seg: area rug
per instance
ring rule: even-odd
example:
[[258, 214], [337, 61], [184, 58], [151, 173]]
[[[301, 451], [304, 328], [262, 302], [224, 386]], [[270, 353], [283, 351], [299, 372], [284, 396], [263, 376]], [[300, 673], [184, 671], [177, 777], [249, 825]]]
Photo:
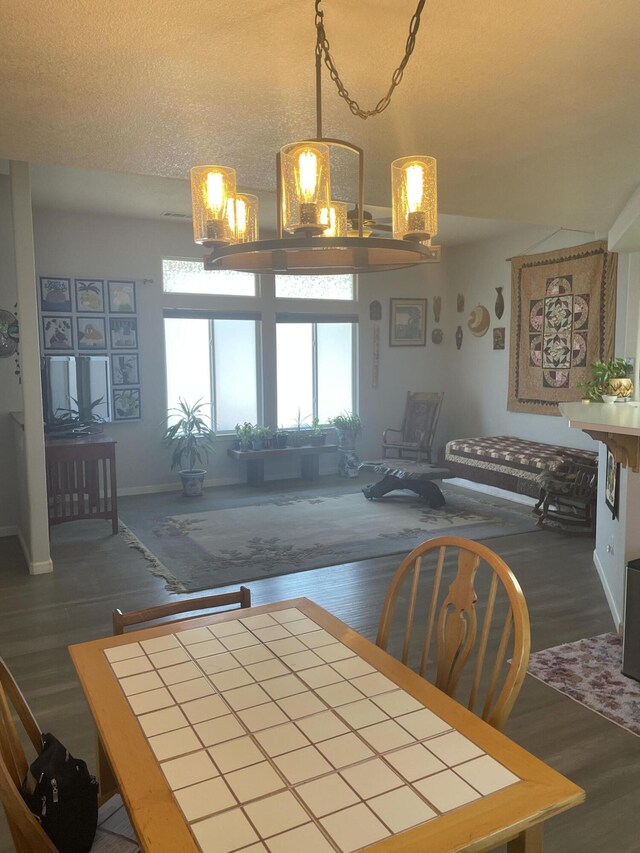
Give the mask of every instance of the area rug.
[[437, 510], [429, 508], [420, 498], [401, 492], [379, 501], [367, 501], [356, 484], [357, 491], [331, 490], [320, 492], [311, 490], [259, 493], [245, 489], [242, 500], [232, 491], [233, 500], [224, 501], [224, 489], [211, 491], [205, 506], [187, 501], [183, 512], [176, 512], [183, 507], [175, 497], [163, 513], [162, 497], [152, 501], [139, 500], [121, 508], [121, 520], [125, 526], [122, 534], [131, 546], [138, 549], [148, 561], [150, 570], [167, 580], [167, 588], [175, 592], [191, 592], [304, 570], [397, 553], [406, 553], [427, 538], [448, 533], [480, 539], [535, 530], [534, 518], [526, 507], [504, 508], [498, 499], [484, 499], [458, 494], [464, 490], [445, 491], [447, 505]]
[[595, 637], [557, 646], [531, 655], [528, 670], [531, 675], [636, 735], [640, 737], [640, 683], [621, 674], [622, 650], [622, 641], [616, 634], [608, 633]]

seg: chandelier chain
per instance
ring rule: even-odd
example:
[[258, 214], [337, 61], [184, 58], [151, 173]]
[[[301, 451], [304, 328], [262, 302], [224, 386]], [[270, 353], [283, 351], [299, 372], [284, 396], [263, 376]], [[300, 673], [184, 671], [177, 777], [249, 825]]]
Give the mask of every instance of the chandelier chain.
[[371, 110], [362, 109], [356, 100], [352, 98], [342, 81], [330, 51], [330, 46], [324, 26], [324, 12], [320, 10], [321, 0], [315, 0], [315, 23], [317, 31], [316, 56], [322, 58], [329, 72], [331, 79], [336, 85], [339, 96], [345, 100], [352, 114], [364, 119], [380, 114], [388, 107], [395, 89], [401, 81], [407, 64], [415, 48], [416, 37], [420, 26], [421, 14], [426, 0], [419, 0], [416, 10], [411, 20], [403, 59], [393, 73], [390, 86], [386, 93]]

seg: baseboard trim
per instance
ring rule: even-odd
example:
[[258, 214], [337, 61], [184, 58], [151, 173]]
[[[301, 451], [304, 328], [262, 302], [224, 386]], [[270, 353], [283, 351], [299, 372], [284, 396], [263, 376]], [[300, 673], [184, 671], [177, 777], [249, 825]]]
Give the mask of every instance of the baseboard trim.
[[25, 540], [21, 529], [17, 528], [16, 532], [27, 567], [30, 575], [38, 575], [52, 573], [54, 570], [53, 563], [51, 559], [43, 561], [34, 562], [31, 557], [30, 551]]
[[600, 560], [596, 550], [594, 548], [593, 557], [593, 562], [601, 582], [605, 595], [614, 623], [618, 628], [619, 633], [623, 627], [623, 618], [617, 607], [607, 579], [606, 574]]
[[[144, 486], [118, 487], [117, 493], [119, 497], [148, 494], [182, 491], [182, 487], [180, 481], [173, 483], [157, 484]], [[238, 478], [219, 478], [204, 481], [204, 487], [211, 487], [233, 485], [240, 485], [246, 481]]]
[[450, 484], [504, 499], [524, 505], [533, 507], [537, 503], [536, 499], [527, 495], [523, 495], [496, 487], [461, 478], [448, 478], [443, 481], [445, 485]]
[[18, 536], [18, 530], [17, 526], [13, 525], [8, 526], [4, 526], [0, 527], [0, 538], [8, 537], [13, 536]]

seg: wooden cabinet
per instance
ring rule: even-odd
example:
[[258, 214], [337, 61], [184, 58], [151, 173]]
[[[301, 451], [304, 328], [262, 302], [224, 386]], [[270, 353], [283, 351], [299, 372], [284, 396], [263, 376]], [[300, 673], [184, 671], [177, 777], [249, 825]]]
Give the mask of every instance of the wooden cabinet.
[[111, 520], [113, 535], [118, 531], [115, 441], [103, 435], [94, 435], [69, 438], [47, 438], [45, 443], [49, 526], [73, 520], [102, 518]]

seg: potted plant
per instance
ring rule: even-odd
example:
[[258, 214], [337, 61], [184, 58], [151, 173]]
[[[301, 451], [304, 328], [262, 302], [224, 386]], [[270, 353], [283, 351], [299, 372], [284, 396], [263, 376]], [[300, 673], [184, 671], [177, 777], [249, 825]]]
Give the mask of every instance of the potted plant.
[[287, 446], [289, 435], [287, 431], [281, 426], [275, 433], [274, 439], [276, 447], [280, 449], [286, 448]]
[[313, 417], [312, 420], [310, 434], [310, 441], [312, 446], [323, 446], [326, 442], [326, 433], [321, 425], [318, 417]]
[[304, 434], [307, 430], [309, 426], [303, 423], [310, 417], [308, 416], [302, 417], [300, 408], [298, 408], [297, 415], [295, 420], [293, 429], [289, 433], [289, 437], [288, 441], [290, 446], [295, 447], [300, 447], [308, 443], [307, 436]]
[[604, 395], [617, 396], [625, 400], [631, 397], [633, 393], [633, 382], [629, 375], [631, 367], [628, 361], [624, 358], [614, 358], [605, 362], [597, 361], [590, 365], [591, 379], [585, 383], [579, 383], [579, 387], [585, 389], [584, 398], [590, 401], [601, 401]]
[[362, 430], [362, 423], [360, 417], [354, 413], [344, 412], [328, 420], [329, 424], [335, 428], [338, 434], [339, 444], [339, 449], [345, 451], [353, 451], [355, 448], [355, 443]]
[[265, 439], [269, 431], [266, 427], [259, 425], [252, 426], [251, 439], [251, 446], [253, 450], [260, 450], [264, 448]]
[[235, 428], [236, 434], [237, 449], [244, 450], [252, 449], [252, 441], [253, 425], [247, 421], [243, 424], [236, 424]]
[[201, 466], [208, 461], [209, 457], [215, 450], [215, 434], [204, 420], [203, 411], [208, 406], [200, 399], [191, 406], [180, 397], [177, 408], [171, 410], [164, 422], [167, 426], [163, 438], [163, 444], [172, 450], [172, 459], [171, 470], [178, 468], [182, 483], [184, 496], [201, 496], [206, 470], [201, 467], [197, 469], [196, 464]]
[[58, 408], [54, 414], [54, 422], [51, 428], [51, 432], [82, 434], [94, 434], [103, 432], [104, 419], [93, 410], [104, 402], [104, 398], [102, 396], [83, 407], [75, 398], [70, 398], [76, 406], [69, 408]]

